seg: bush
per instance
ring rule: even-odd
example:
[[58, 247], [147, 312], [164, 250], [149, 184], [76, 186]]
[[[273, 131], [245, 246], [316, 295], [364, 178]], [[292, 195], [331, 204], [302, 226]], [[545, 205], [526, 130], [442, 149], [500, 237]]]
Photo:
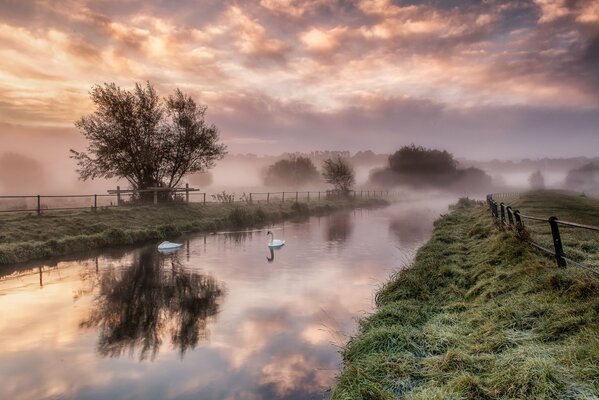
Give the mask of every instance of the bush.
[[460, 209], [469, 208], [474, 206], [483, 204], [482, 202], [466, 197], [462, 197], [460, 198], [459, 198], [458, 202], [454, 204], [449, 206], [450, 211], [451, 210], [455, 210]]
[[401, 148], [389, 157], [389, 168], [396, 173], [405, 174], [445, 174], [455, 172], [457, 168], [457, 164], [449, 152], [432, 149], [426, 149], [421, 146], [412, 145]]
[[240, 228], [246, 227], [252, 225], [254, 221], [254, 215], [246, 208], [235, 207], [234, 209], [230, 211], [228, 218], [231, 225], [235, 227]]
[[258, 224], [262, 224], [266, 222], [267, 218], [267, 216], [263, 209], [259, 207], [254, 211], [254, 222]]
[[268, 168], [265, 178], [265, 185], [284, 186], [299, 186], [319, 181], [319, 174], [314, 164], [309, 158], [299, 156], [297, 157], [292, 157], [289, 159], [279, 160]]
[[298, 202], [294, 202], [291, 207], [292, 210], [295, 214], [300, 215], [307, 215], [309, 212], [309, 208], [307, 204]]
[[410, 145], [402, 148], [389, 157], [388, 167], [373, 171], [370, 176], [370, 182], [382, 186], [396, 185], [401, 184], [416, 187], [439, 187], [453, 189], [462, 191], [474, 189], [479, 190], [486, 190], [492, 187], [492, 178], [482, 170], [476, 168], [458, 169], [452, 154], [445, 151], [424, 148], [420, 146]]

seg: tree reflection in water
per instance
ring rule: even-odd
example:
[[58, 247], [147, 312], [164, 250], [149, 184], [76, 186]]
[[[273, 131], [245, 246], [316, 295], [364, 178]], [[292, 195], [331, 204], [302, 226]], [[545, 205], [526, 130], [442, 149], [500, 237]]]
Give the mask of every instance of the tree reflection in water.
[[351, 235], [353, 231], [353, 222], [351, 216], [349, 212], [340, 212], [331, 215], [327, 220], [326, 231], [326, 237], [329, 242], [334, 242], [340, 244], [344, 244], [348, 240]]
[[131, 265], [120, 268], [108, 268], [100, 272], [99, 281], [99, 291], [95, 299], [89, 318], [81, 323], [81, 327], [97, 327], [99, 331], [98, 352], [103, 356], [118, 357], [127, 352], [132, 355], [139, 351], [140, 361], [149, 358], [153, 360], [157, 354], [164, 338], [169, 336], [173, 347], [178, 349], [182, 358], [188, 349], [193, 349], [199, 341], [207, 339], [207, 320], [216, 315], [219, 310], [219, 301], [224, 293], [223, 288], [213, 277], [184, 269], [176, 254], [165, 256], [159, 254], [153, 249], [149, 249], [135, 255]]

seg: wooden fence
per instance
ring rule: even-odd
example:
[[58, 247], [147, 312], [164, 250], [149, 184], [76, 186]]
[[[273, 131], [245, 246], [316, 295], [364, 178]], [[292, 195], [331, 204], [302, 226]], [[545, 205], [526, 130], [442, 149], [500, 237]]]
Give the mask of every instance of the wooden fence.
[[[558, 267], [564, 268], [570, 265], [576, 266], [587, 270], [599, 276], [599, 271], [587, 265], [582, 264], [569, 258], [565, 253], [560, 231], [560, 226], [562, 226], [599, 232], [599, 227], [595, 226], [582, 224], [561, 220], [557, 216], [543, 217], [533, 216], [524, 214], [504, 202], [497, 202], [496, 198], [501, 198], [505, 199], [519, 195], [516, 193], [487, 194], [487, 201], [492, 217], [501, 228], [512, 230], [516, 233], [518, 237], [528, 241], [533, 246], [539, 250], [549, 255], [555, 259]], [[552, 237], [553, 249], [548, 248], [532, 240], [526, 232], [525, 220], [547, 223]]]
[[[224, 192], [216, 193], [207, 193], [187, 186], [179, 188], [151, 188], [142, 190], [122, 189], [108, 190], [108, 194], [54, 195], [0, 196], [0, 213], [33, 212], [40, 214], [47, 211], [66, 210], [95, 210], [103, 208], [154, 204], [153, 205], [180, 203], [266, 203], [296, 201], [301, 202], [336, 199], [340, 197], [340, 193], [333, 191], [294, 191], [231, 193]], [[342, 194], [343, 196], [353, 198], [388, 198], [392, 195], [388, 191], [372, 190], [357, 190]], [[134, 200], [147, 193], [151, 193], [151, 200], [146, 199], [142, 202]]]

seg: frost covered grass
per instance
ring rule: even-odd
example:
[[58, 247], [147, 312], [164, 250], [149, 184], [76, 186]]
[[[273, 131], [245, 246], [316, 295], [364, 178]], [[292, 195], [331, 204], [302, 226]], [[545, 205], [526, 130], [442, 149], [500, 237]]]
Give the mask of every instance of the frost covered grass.
[[[556, 399], [597, 399], [599, 395], [599, 279], [577, 268], [557, 269], [554, 261], [546, 258], [508, 232], [503, 232], [494, 227], [486, 206], [463, 201], [450, 213], [437, 220], [431, 240], [420, 249], [412, 266], [399, 272], [388, 281], [376, 295], [377, 311], [361, 320], [357, 335], [350, 340], [342, 352], [344, 366], [333, 392], [333, 399]], [[599, 215], [599, 207], [583, 198], [577, 199], [563, 193], [548, 196], [566, 196], [571, 203], [557, 215], [590, 222], [584, 215], [593, 207], [591, 215]], [[536, 214], [547, 215], [545, 192], [521, 197], [518, 206]]]

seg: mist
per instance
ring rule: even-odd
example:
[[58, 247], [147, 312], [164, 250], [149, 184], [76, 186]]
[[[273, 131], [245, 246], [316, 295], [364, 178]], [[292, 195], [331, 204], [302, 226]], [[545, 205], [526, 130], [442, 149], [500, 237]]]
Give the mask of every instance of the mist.
[[[80, 150], [86, 147], [85, 139], [73, 128], [37, 129], [11, 126], [0, 138], [0, 195], [37, 195], [103, 194], [119, 185], [124, 188], [128, 186], [127, 181], [114, 179], [100, 179], [84, 181], [78, 178], [76, 161], [70, 158], [70, 148]], [[400, 185], [386, 185], [372, 184], [371, 175], [387, 165], [390, 154], [376, 153], [366, 149], [358, 152], [321, 150], [304, 153], [296, 152], [291, 150], [277, 155], [261, 154], [228, 154], [209, 171], [187, 175], [182, 184], [188, 183], [204, 192], [213, 193], [224, 191], [235, 193], [258, 191], [311, 190], [326, 190], [331, 188], [322, 179], [300, 186], [271, 184], [266, 178], [267, 169], [277, 161], [300, 155], [310, 158], [320, 174], [323, 160], [328, 157], [341, 156], [350, 162], [355, 172], [357, 190], [393, 190], [406, 193], [415, 191], [426, 192], [438, 189]], [[529, 176], [537, 170], [542, 171], [546, 188], [566, 188], [565, 181], [569, 171], [594, 162], [599, 164], [599, 158], [582, 157], [563, 159], [485, 160], [470, 160], [458, 154], [456, 158], [459, 168], [479, 168], [492, 178], [492, 186], [484, 189], [500, 191], [525, 190], [530, 188]], [[483, 195], [483, 191], [467, 185], [456, 189], [452, 193]]]

